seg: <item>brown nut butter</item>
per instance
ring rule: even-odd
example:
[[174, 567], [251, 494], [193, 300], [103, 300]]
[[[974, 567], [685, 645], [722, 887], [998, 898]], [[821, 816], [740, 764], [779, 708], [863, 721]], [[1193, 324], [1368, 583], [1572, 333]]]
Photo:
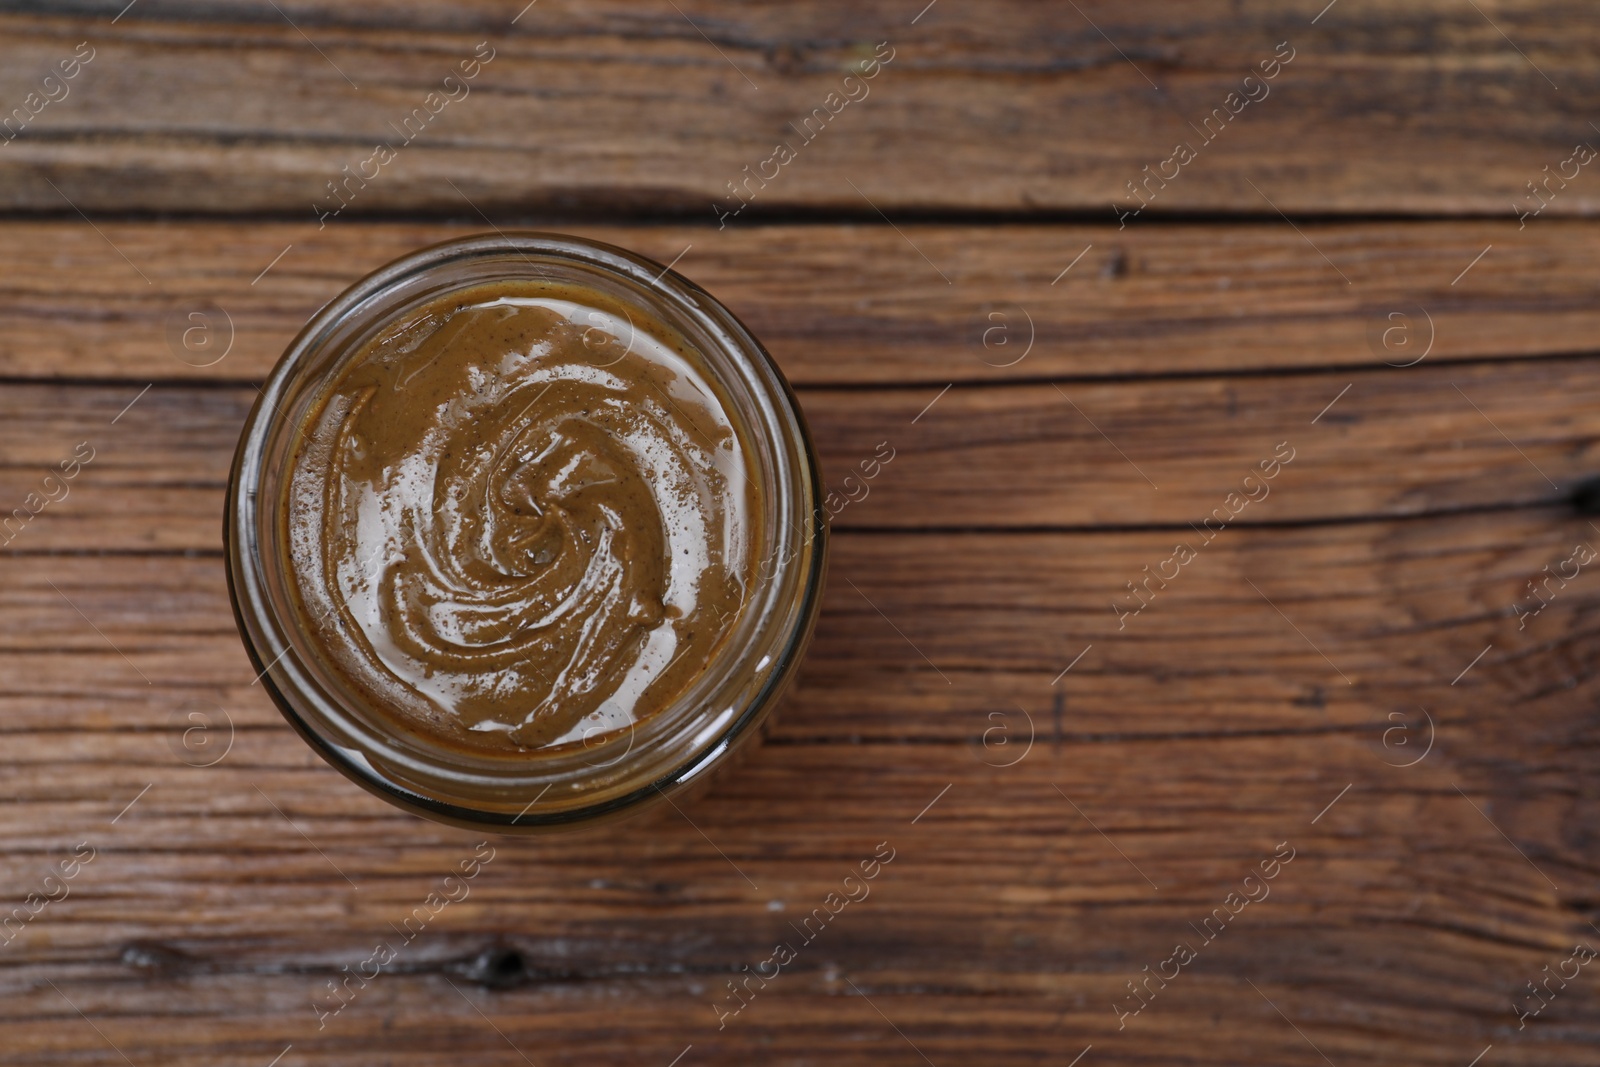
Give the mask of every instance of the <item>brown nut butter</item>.
[[467, 751], [515, 753], [569, 745], [644, 722], [673, 703], [718, 651], [739, 616], [753, 579], [763, 514], [748, 468], [746, 432], [693, 346], [671, 328], [598, 292], [565, 283], [521, 278], [459, 288], [407, 310], [356, 350], [305, 414], [282, 493], [283, 548], [303, 626], [328, 662], [394, 726]]
[[290, 724], [329, 765], [378, 797], [419, 816], [458, 826], [520, 834], [594, 828], [691, 798], [757, 743], [796, 678], [820, 610], [829, 535], [817, 460], [797, 399], [758, 338], [710, 293], [663, 264], [601, 241], [561, 233], [470, 234], [411, 252], [359, 278], [309, 319], [263, 383], [233, 458], [224, 524], [226, 578], [242, 641], [261, 685]]

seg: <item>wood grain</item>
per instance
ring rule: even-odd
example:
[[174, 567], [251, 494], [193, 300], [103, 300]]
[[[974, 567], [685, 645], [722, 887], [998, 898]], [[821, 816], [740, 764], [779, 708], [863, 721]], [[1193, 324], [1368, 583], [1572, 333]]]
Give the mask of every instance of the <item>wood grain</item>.
[[[1596, 532], [1582, 517], [1529, 511], [1225, 531], [1165, 589], [1153, 587], [1146, 610], [1123, 620], [1111, 604], [1137, 605], [1124, 583], [1172, 552], [1173, 532], [839, 534], [838, 581], [828, 588], [823, 625], [784, 735], [802, 730], [812, 740], [968, 738], [982, 734], [983, 711], [1024, 703], [1044, 731], [1057, 694], [1081, 690], [1051, 684], [1088, 643], [1103, 649], [1072, 670], [1073, 681], [1104, 688], [1087, 708], [1072, 696], [1074, 732], [1117, 734], [1119, 717], [1133, 713], [1155, 733], [1198, 735], [1292, 720], [1324, 727], [1328, 707], [1378, 696], [1401, 707], [1431, 685], [1452, 680], [1491, 640], [1502, 685], [1484, 699], [1536, 700], [1588, 679], [1593, 669], [1583, 662], [1594, 596], [1580, 577], [1523, 630], [1513, 605], [1537, 605], [1526, 584]], [[238, 644], [218, 559], [211, 555], [3, 558], [8, 629], [0, 654], [9, 657], [6, 724], [151, 731], [153, 745], [177, 702], [256, 708], [246, 726], [277, 726]], [[1205, 707], [1188, 706], [1189, 684], [1218, 692]], [[1518, 664], [1531, 657], [1551, 668], [1547, 676]], [[153, 610], [166, 620], [159, 630], [146, 625]], [[1342, 595], [1318, 599], [1331, 582]]]
[[[1096, 1044], [1163, 1062], [1208, 1062], [1194, 1044], [1220, 1024], [1246, 1059], [1313, 1063], [1314, 1055], [1240, 979], [1248, 976], [1329, 1055], [1456, 1063], [1460, 1035], [1519, 1048], [1534, 1062], [1576, 1061], [1597, 1023], [1588, 999], [1561, 1003], [1563, 1026], [1522, 1036], [1510, 997], [1582, 934], [1594, 792], [1580, 785], [1591, 768], [1595, 594], [1580, 583], [1518, 631], [1528, 583], [1596, 531], [1564, 502], [1593, 466], [1593, 359], [1561, 354], [1342, 369], [1281, 349], [1281, 365], [1251, 372], [960, 382], [949, 391], [896, 385], [893, 368], [873, 367], [874, 381], [801, 387], [831, 486], [886, 437], [898, 454], [838, 517], [833, 582], [802, 682], [769, 745], [692, 811], [604, 838], [506, 845], [509, 864], [324, 1032], [311, 1000], [470, 848], [471, 838], [407, 820], [342, 781], [301, 745], [263, 697], [234, 632], [217, 556], [222, 480], [253, 387], [226, 379], [14, 381], [0, 393], [0, 487], [19, 500], [82, 440], [97, 450], [70, 490], [18, 532], [0, 563], [0, 692], [10, 813], [0, 829], [18, 900], [79, 840], [105, 850], [80, 885], [0, 958], [19, 1054], [36, 1061], [103, 1058], [109, 1046], [74, 1013], [81, 1007], [125, 1053], [174, 1062], [264, 1062], [291, 1044], [357, 1063], [376, 1042], [398, 1064], [466, 1046], [486, 1061], [515, 1054], [477, 1020], [481, 1008], [519, 1048], [580, 1047], [599, 1062], [632, 1062], [641, 1048], [802, 1063], [822, 1032], [845, 1063], [906, 1053], [862, 993], [934, 1059], [1033, 1062], [1039, 1049]], [[716, 1029], [716, 992], [877, 842], [912, 842], [865, 924], [845, 926], [730, 1031]], [[1277, 897], [1129, 1030], [1118, 1030], [1114, 999], [1277, 841], [1312, 842]], [[1138, 615], [1126, 583], [1139, 580], [1282, 439], [1294, 442], [1295, 461]], [[175, 743], [196, 712], [233, 738], [222, 764], [196, 770]], [[171, 1036], [174, 996], [202, 1020]], [[611, 1027], [614, 1002], [630, 1005], [625, 1037]], [[1335, 816], [1309, 821], [1348, 784]]]
[[[1449, 0], [1347, 0], [1319, 19], [1315, 2], [1292, 11], [1264, 0], [1080, 5], [1080, 11], [1010, 0], [979, 5], [859, 4], [828, 2], [740, 5], [543, 1], [512, 24], [522, 3], [180, 4], [146, 0], [113, 24], [118, 4], [95, 5], [100, 17], [54, 13], [51, 4], [13, 4], [0, 20], [7, 56], [0, 100], [14, 108], [82, 41], [97, 51], [63, 100], [45, 107], [0, 154], [0, 207], [61, 212], [66, 198], [84, 211], [273, 212], [312, 218], [313, 204], [382, 142], [398, 145], [399, 157], [355, 194], [349, 213], [488, 210], [686, 213], [712, 221], [714, 202], [734, 203], [727, 187], [788, 142], [798, 155], [757, 193], [747, 216], [771, 210], [847, 211], [878, 221], [872, 205], [889, 210], [1088, 211], [1112, 220], [1113, 203], [1137, 204], [1126, 188], [1190, 141], [1200, 155], [1160, 192], [1141, 224], [1159, 212], [1467, 212], [1511, 217], [1527, 186], [1593, 138], [1600, 87], [1591, 63], [1597, 32], [1581, 0], [1506, 0], [1488, 14]], [[393, 129], [483, 41], [496, 51], [468, 96], [440, 112], [409, 145]], [[882, 41], [896, 58], [808, 144], [796, 129]], [[1284, 42], [1295, 59], [1208, 144], [1197, 130], [1243, 83]], [[1600, 186], [1580, 178], [1553, 198], [1549, 215], [1584, 215], [1600, 209]]]
[[[1307, 368], [1403, 366], [1425, 353], [1430, 363], [1594, 352], [1600, 320], [1593, 293], [1600, 270], [1600, 226], [1588, 223], [1443, 222], [1418, 224], [1289, 224], [1282, 222], [1134, 227], [1064, 225], [956, 226], [782, 226], [743, 228], [554, 226], [651, 255], [709, 290], [749, 324], [796, 384], [895, 385], [1208, 374]], [[358, 224], [316, 226], [228, 222], [89, 225], [77, 220], [0, 226], [0, 375], [12, 377], [115, 377], [142, 385], [159, 379], [261, 381], [309, 316], [348, 285], [392, 259], [448, 238], [491, 229], [483, 218], [466, 225]]]
[[[1278, 1064], [1590, 1064], [1600, 1031], [1594, 971], [1530, 997], [1578, 944], [1599, 945], [1600, 577], [1547, 578], [1582, 544], [1600, 547], [1597, 180], [1587, 166], [1524, 223], [1529, 184], [1600, 136], [1595, 19], [1578, 0], [1227, 2], [905, 4], [465, 0], [24, 2], [0, 10], [0, 121], [84, 40], [95, 59], [0, 152], [0, 625], [0, 1063], [19, 1067], [518, 1064]], [[582, 233], [676, 264], [754, 328], [797, 388], [836, 498], [832, 563], [815, 642], [770, 740], [695, 802], [601, 834], [493, 842], [494, 860], [337, 1015], [320, 1021], [314, 1003], [413, 912], [482, 839], [405, 816], [346, 782], [296, 737], [256, 683], [228, 605], [220, 548], [223, 481], [256, 386], [314, 310], [380, 263], [462, 233], [522, 227]], [[483, 40], [496, 57], [344, 210], [319, 228], [312, 206]], [[1284, 40], [1296, 58], [1142, 213], [1119, 226], [1113, 206]], [[895, 59], [725, 227], [711, 207], [882, 40]], [[1295, 858], [1212, 942], [1197, 927], [1281, 848]], [[895, 859], [812, 940], [796, 928], [880, 848]], [[733, 1018], [716, 1008], [780, 940], [798, 955]], [[1130, 988], [1181, 941], [1200, 950], [1135, 1016]], [[82, 846], [95, 854], [30, 922], [7, 921]], [[1243, 479], [1284, 445], [1295, 451], [1257, 501]], [[862, 490], [853, 480], [882, 441], [896, 452]], [[1212, 535], [1194, 528], [1220, 507], [1236, 513]]]
[[[1422, 364], [1414, 368], [1085, 384], [1019, 384], [951, 389], [801, 389], [800, 399], [818, 445], [835, 529], [1165, 529], [1192, 539], [1237, 526], [1270, 526], [1523, 508], [1559, 509], [1600, 470], [1600, 370], [1590, 358], [1570, 357], [1457, 366]], [[0, 519], [0, 542], [13, 552], [175, 551], [217, 553], [227, 473], [243, 420], [258, 395], [253, 387], [162, 384], [145, 391], [131, 386], [22, 383], [0, 390]], [[65, 484], [47, 477], [61, 462], [92, 453], [93, 459]], [[1381, 480], [1374, 477], [1374, 441], [1388, 453]]]
[[[42, 914], [0, 960], [8, 1034], [39, 1055], [99, 1057], [104, 1047], [41, 980], [56, 980], [134, 1061], [267, 1060], [289, 1042], [339, 1063], [376, 1040], [401, 1064], [462, 1045], [487, 1060], [511, 1055], [446, 978], [524, 1050], [577, 1049], [605, 1064], [688, 1043], [713, 1060], [761, 1055], [802, 1064], [820, 1029], [847, 1038], [844, 1063], [911, 1054], [857, 995], [862, 992], [931, 1058], [1026, 1063], [1042, 1048], [1096, 1046], [1171, 1062], [1211, 1062], [1190, 1044], [1221, 1023], [1246, 1059], [1320, 1063], [1241, 980], [1251, 979], [1336, 1062], [1381, 1056], [1448, 1065], [1488, 1043], [1512, 1045], [1507, 1062], [1577, 1062], [1598, 1026], [1591, 997], [1559, 1003], [1561, 1024], [1518, 1035], [1510, 995], [1583, 934], [1597, 793], [1579, 783], [1592, 769], [1596, 592], [1582, 586], [1547, 610], [1522, 642], [1502, 605], [1586, 524], [1515, 514], [1238, 532], [1124, 634], [1093, 608], [1120, 574], [1163, 550], [1161, 534], [923, 535], [913, 555], [904, 540], [843, 534], [822, 623], [800, 690], [771, 742], [692, 810], [604, 837], [504, 842], [469, 896], [322, 1033], [310, 998], [420, 900], [475, 839], [396, 814], [321, 766], [249, 683], [215, 560], [36, 559], [0, 562], [0, 607], [6, 611], [8, 806], [0, 844], [14, 859], [6, 888], [17, 895], [80, 840], [100, 850], [70, 897]], [[842, 915], [744, 1018], [719, 1033], [712, 1001], [741, 964], [754, 962], [882, 840], [897, 850], [867, 903]], [[1124, 1033], [1111, 1001], [1283, 840], [1298, 851], [1271, 894]], [[227, 708], [235, 746], [216, 767], [194, 770], [175, 759], [172, 708]], [[1383, 732], [1419, 700], [1434, 708], [1438, 736], [1421, 764]], [[1488, 639], [1502, 644], [1461, 689], [1448, 681]], [[1048, 676], [1088, 639], [1097, 649], [1054, 688]], [[1515, 841], [1523, 860], [1455, 790], [1457, 785]], [[485, 955], [515, 949], [518, 961], [494, 979]], [[630, 1005], [626, 1034], [614, 1030], [616, 1001]], [[143, 622], [161, 604], [162, 633]]]

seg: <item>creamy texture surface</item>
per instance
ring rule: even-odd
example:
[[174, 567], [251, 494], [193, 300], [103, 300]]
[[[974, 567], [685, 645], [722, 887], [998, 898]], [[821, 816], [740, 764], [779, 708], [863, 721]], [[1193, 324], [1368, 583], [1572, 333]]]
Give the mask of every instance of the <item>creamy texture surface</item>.
[[644, 720], [672, 702], [698, 675], [726, 638], [745, 599], [760, 516], [738, 427], [698, 355], [664, 325], [582, 289], [518, 280], [478, 286], [437, 298], [392, 322], [352, 357], [305, 421], [282, 511], [304, 621], [335, 668], [382, 713], [447, 743], [480, 750], [515, 751], [584, 741]]

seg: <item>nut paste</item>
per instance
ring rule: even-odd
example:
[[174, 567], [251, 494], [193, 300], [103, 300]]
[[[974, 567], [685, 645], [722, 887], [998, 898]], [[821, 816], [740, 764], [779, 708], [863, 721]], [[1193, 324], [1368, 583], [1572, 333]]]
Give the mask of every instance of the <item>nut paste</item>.
[[304, 420], [281, 515], [304, 624], [338, 674], [399, 726], [450, 745], [491, 754], [576, 743], [642, 721], [675, 702], [713, 657], [739, 616], [751, 575], [761, 516], [738, 426], [697, 354], [674, 330], [607, 296], [570, 285], [521, 280], [473, 286], [413, 307], [360, 347]]

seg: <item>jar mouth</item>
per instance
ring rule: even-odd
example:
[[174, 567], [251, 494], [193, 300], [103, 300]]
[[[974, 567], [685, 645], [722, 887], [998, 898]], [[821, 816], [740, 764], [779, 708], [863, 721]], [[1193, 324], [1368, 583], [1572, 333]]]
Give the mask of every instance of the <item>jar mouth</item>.
[[[826, 559], [827, 524], [814, 448], [795, 397], [770, 356], [747, 328], [709, 293], [660, 264], [614, 246], [560, 234], [500, 233], [451, 240], [407, 255], [362, 278], [321, 309], [294, 339], [264, 385], [243, 430], [230, 477], [224, 535], [230, 595], [243, 642], [264, 686], [286, 718], [322, 757], [363, 787], [414, 813], [455, 825], [522, 833], [573, 827], [636, 811], [697, 780], [756, 731], [793, 677], [816, 619]], [[747, 430], [747, 464], [765, 517], [753, 548], [760, 563], [744, 607], [706, 668], [665, 709], [595, 742], [526, 754], [467, 751], [397, 726], [329, 664], [303, 619], [282, 542], [282, 490], [306, 416], [365, 340], [419, 303], [487, 283], [521, 280], [576, 286], [637, 308], [676, 331], [695, 349]]]

